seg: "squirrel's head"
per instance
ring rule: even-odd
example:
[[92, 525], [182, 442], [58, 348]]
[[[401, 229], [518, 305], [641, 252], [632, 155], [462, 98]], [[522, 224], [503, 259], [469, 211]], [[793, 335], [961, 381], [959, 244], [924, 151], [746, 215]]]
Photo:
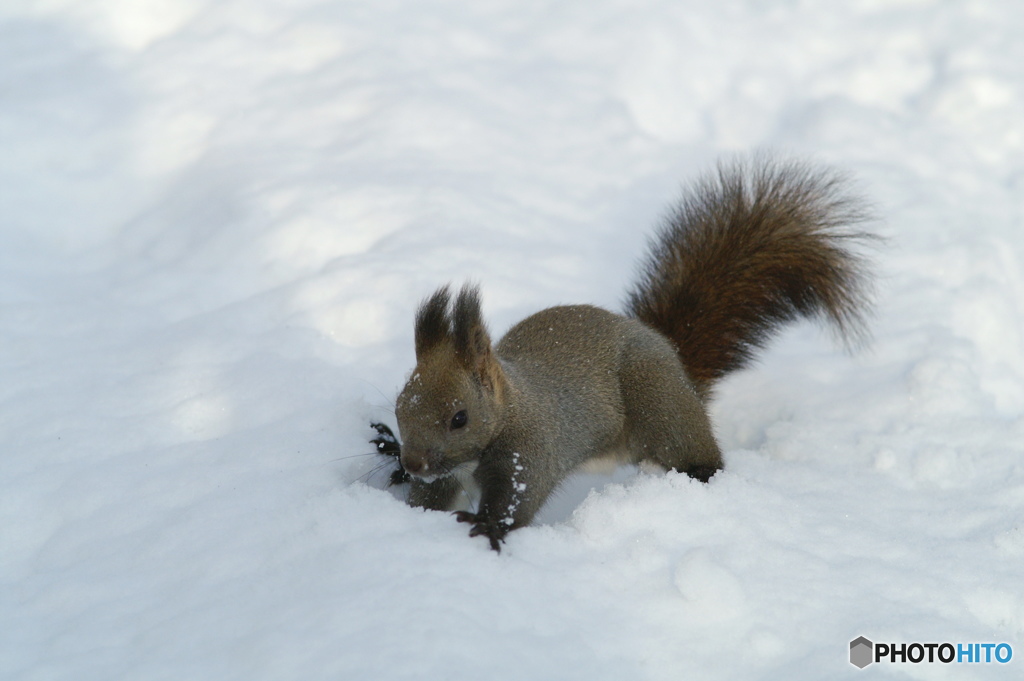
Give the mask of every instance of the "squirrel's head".
[[490, 338], [482, 319], [478, 289], [466, 285], [452, 302], [448, 287], [443, 287], [422, 303], [416, 315], [415, 334], [416, 367], [397, 400], [396, 414], [403, 441], [401, 449], [402, 466], [412, 475], [428, 481], [449, 474], [460, 464], [477, 459], [494, 438], [501, 424], [507, 381], [492, 347]]

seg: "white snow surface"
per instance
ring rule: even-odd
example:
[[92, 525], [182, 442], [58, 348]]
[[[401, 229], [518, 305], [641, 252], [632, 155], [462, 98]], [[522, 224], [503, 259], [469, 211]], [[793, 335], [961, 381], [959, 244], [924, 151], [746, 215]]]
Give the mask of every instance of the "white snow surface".
[[[168, 679], [805, 679], [862, 678], [1011, 679], [1024, 671], [1024, 10], [1002, 0], [648, 1], [24, 0], [0, 8], [0, 679]], [[622, 470], [612, 476], [580, 475], [551, 502], [535, 525], [511, 533], [500, 556], [447, 514], [406, 507], [372, 453], [370, 420], [394, 423], [391, 403], [413, 366], [412, 319], [418, 302], [443, 282], [479, 281], [493, 335], [546, 305], [587, 302], [618, 310], [650, 233], [681, 187], [722, 159], [764, 149], [850, 171], [876, 210], [878, 299], [871, 345], [850, 355], [810, 322], [788, 329], [750, 369], [723, 383], [712, 411], [728, 467], [705, 486], [680, 475]], [[1008, 642], [1016, 655], [1007, 665], [849, 665], [848, 641], [861, 635], [880, 642]]]

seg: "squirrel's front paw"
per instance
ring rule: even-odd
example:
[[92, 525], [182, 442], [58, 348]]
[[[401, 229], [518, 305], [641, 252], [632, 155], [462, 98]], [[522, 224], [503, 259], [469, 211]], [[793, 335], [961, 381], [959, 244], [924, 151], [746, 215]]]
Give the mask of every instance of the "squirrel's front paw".
[[472, 524], [469, 534], [472, 538], [479, 535], [484, 535], [489, 538], [491, 548], [500, 554], [500, 542], [504, 540], [504, 536], [508, 533], [508, 525], [499, 521], [492, 520], [485, 515], [480, 513], [474, 513], [466, 511], [457, 511], [454, 514], [458, 522], [464, 522]]
[[401, 451], [401, 445], [391, 429], [385, 424], [377, 422], [371, 422], [371, 426], [379, 435], [375, 438], [368, 441], [375, 446], [378, 454], [395, 457], [396, 468], [390, 473], [388, 486], [409, 483], [411, 478], [402, 466], [400, 457]]

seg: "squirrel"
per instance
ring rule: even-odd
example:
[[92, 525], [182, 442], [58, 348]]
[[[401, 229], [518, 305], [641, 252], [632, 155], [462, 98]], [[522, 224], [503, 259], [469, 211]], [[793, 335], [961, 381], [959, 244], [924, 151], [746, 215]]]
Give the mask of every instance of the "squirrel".
[[694, 184], [663, 222], [621, 315], [588, 304], [551, 307], [523, 319], [493, 345], [482, 315], [479, 288], [465, 284], [455, 295], [444, 285], [419, 305], [414, 326], [416, 366], [396, 401], [396, 417], [404, 443], [385, 442], [402, 464], [391, 480], [410, 480], [409, 505], [451, 511], [462, 485], [455, 474], [470, 470], [481, 491], [477, 511], [455, 511], [457, 520], [471, 524], [470, 536], [485, 535], [496, 552], [509, 531], [529, 525], [543, 503], [571, 472], [589, 459], [611, 456], [630, 463], [653, 463], [707, 482], [724, 464], [706, 408], [716, 383], [726, 375], [748, 365], [781, 326], [800, 317], [823, 318], [851, 348], [863, 340], [871, 290], [867, 259], [856, 248], [875, 237], [855, 227], [871, 217], [863, 201], [848, 191], [845, 175], [799, 162], [760, 158], [723, 164]]

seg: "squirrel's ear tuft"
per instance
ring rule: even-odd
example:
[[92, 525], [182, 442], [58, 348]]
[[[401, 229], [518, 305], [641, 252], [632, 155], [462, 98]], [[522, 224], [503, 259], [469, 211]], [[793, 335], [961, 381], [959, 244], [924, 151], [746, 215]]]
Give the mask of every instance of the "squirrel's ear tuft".
[[500, 369], [492, 347], [491, 340], [482, 316], [479, 290], [478, 287], [467, 284], [460, 291], [454, 304], [453, 325], [453, 335], [456, 354], [465, 367], [476, 374], [484, 386], [493, 389]]
[[418, 359], [423, 357], [427, 352], [441, 343], [452, 340], [452, 322], [449, 312], [450, 291], [448, 286], [442, 286], [432, 296], [422, 302], [417, 312], [415, 323], [415, 351]]
[[465, 361], [470, 361], [474, 358], [490, 352], [490, 339], [482, 318], [479, 288], [466, 283], [461, 289], [454, 303], [453, 326], [455, 349], [458, 356]]

